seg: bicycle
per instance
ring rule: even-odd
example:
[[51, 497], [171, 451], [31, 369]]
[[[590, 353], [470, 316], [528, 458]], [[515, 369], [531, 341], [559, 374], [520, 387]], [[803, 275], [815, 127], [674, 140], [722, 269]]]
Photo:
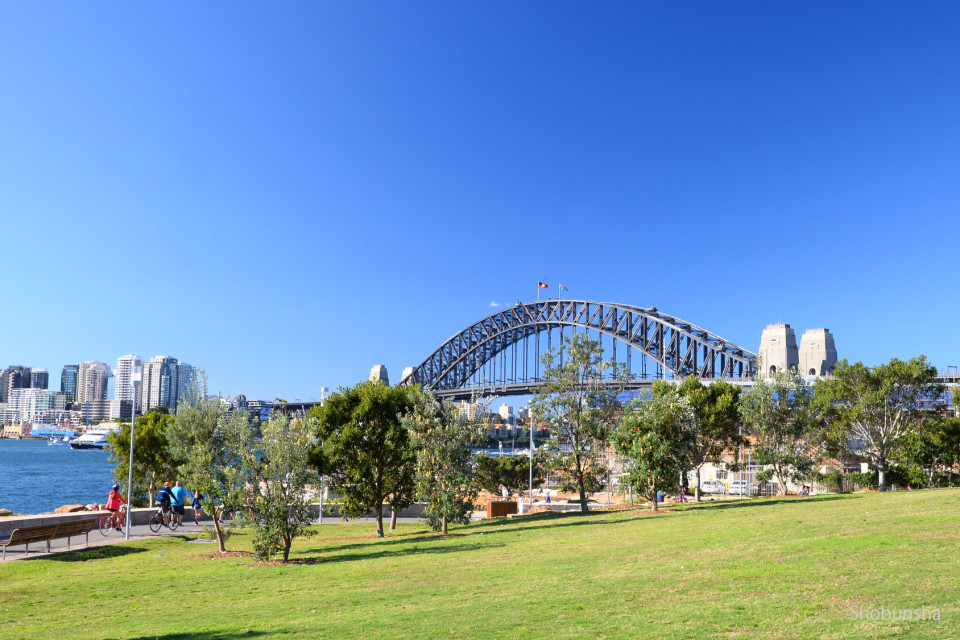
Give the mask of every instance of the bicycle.
[[99, 520], [98, 527], [102, 536], [107, 536], [115, 529], [123, 534], [126, 521], [125, 517], [126, 509], [126, 505], [121, 505], [120, 511], [107, 513], [102, 515]]
[[[151, 531], [155, 533], [159, 532], [164, 525], [163, 511], [161, 507], [149, 518], [148, 525]], [[171, 512], [169, 518], [169, 528], [174, 531], [179, 525], [174, 519]]]

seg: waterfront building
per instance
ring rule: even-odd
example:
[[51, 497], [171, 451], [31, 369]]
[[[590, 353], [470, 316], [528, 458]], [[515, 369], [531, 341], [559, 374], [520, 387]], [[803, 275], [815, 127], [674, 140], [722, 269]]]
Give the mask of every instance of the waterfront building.
[[0, 373], [0, 402], [8, 402], [11, 390], [16, 389], [29, 388], [31, 380], [30, 368], [17, 365], [11, 365]]
[[261, 422], [268, 422], [272, 408], [272, 403], [268, 401], [258, 400], [250, 400], [246, 402], [246, 409], [252, 418], [260, 421]]
[[82, 422], [87, 422], [89, 417], [89, 422], [92, 424], [109, 420], [124, 419], [130, 419], [132, 415], [132, 408], [133, 404], [132, 400], [120, 400], [105, 398], [102, 399], [92, 400], [83, 403], [79, 408], [79, 415]]
[[8, 409], [16, 412], [18, 421], [25, 423], [32, 423], [40, 420], [40, 416], [45, 412], [52, 411], [64, 411], [66, 404], [64, 394], [45, 389], [24, 388], [24, 389], [12, 389], [7, 405]]
[[129, 401], [133, 403], [134, 409], [139, 415], [140, 405], [140, 397], [135, 392], [133, 381], [135, 376], [142, 373], [144, 362], [142, 358], [132, 354], [122, 356], [117, 359], [117, 366], [114, 371], [115, 383], [115, 389], [114, 393], [115, 399], [123, 401]]
[[49, 386], [49, 374], [46, 368], [31, 368], [31, 377], [30, 388], [47, 390]]
[[179, 360], [178, 363], [179, 372], [178, 379], [178, 405], [182, 402], [191, 397], [195, 390], [202, 392], [199, 386], [198, 373], [197, 369], [191, 365]]
[[108, 381], [112, 374], [110, 367], [105, 363], [97, 361], [85, 361], [79, 365], [77, 383], [76, 402], [82, 404], [88, 402], [103, 400], [107, 398]]
[[65, 394], [67, 404], [70, 405], [76, 401], [78, 377], [79, 373], [79, 365], [65, 365], [62, 370], [61, 377], [61, 386], [60, 391]]
[[171, 413], [175, 412], [181, 398], [186, 398], [197, 385], [198, 375], [196, 368], [171, 356], [156, 356], [143, 365], [143, 378], [141, 390], [141, 410], [145, 413], [158, 406], [165, 406], [169, 408]]

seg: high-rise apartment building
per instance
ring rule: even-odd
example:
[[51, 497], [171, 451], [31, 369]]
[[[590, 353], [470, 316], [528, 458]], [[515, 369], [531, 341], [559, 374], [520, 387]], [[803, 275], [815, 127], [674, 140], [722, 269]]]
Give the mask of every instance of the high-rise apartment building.
[[117, 359], [117, 366], [114, 371], [115, 383], [115, 399], [122, 401], [131, 401], [134, 405], [134, 411], [138, 412], [140, 408], [140, 394], [135, 393], [133, 381], [136, 376], [142, 374], [143, 367], [144, 363], [143, 359], [135, 355], [131, 354], [122, 356]]
[[0, 373], [0, 402], [8, 402], [11, 390], [15, 389], [30, 388], [31, 377], [30, 368], [22, 366], [11, 365]]
[[49, 389], [49, 374], [46, 368], [31, 368], [31, 377], [30, 388], [37, 389]]
[[146, 413], [158, 406], [165, 406], [173, 412], [176, 410], [181, 398], [185, 398], [196, 382], [196, 368], [171, 356], [156, 356], [143, 365], [143, 370], [141, 394], [141, 410]]
[[102, 400], [107, 398], [108, 381], [112, 374], [110, 367], [104, 363], [96, 361], [85, 361], [79, 365], [76, 396], [76, 402], [82, 404], [88, 401]]
[[178, 404], [184, 401], [194, 393], [202, 391], [198, 387], [198, 373], [196, 367], [178, 360], [179, 374]]
[[8, 408], [18, 412], [18, 419], [21, 424], [37, 422], [44, 413], [52, 411], [63, 411], [65, 407], [65, 399], [64, 394], [45, 389], [21, 388], [12, 390], [8, 403]]
[[67, 404], [71, 404], [76, 401], [77, 388], [79, 369], [79, 365], [65, 365], [62, 370], [61, 377], [61, 392], [65, 394]]

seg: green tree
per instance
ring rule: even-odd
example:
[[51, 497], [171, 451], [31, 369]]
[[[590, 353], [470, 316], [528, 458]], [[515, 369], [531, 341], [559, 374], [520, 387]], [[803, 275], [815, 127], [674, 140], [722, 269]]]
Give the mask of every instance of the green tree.
[[[508, 457], [481, 455], [475, 459], [478, 483], [481, 488], [491, 493], [498, 494], [500, 485], [505, 485], [511, 492], [522, 493], [529, 485], [529, 477], [530, 465], [529, 456]], [[535, 473], [534, 478], [534, 488], [542, 485], [543, 481], [542, 477]]]
[[853, 453], [865, 457], [878, 472], [880, 491], [886, 490], [886, 477], [891, 456], [901, 439], [919, 429], [920, 424], [937, 417], [945, 387], [937, 382], [935, 367], [929, 364], [923, 355], [905, 362], [895, 358], [884, 364], [869, 369], [861, 361], [850, 365], [845, 358], [836, 364], [833, 377], [818, 381], [815, 388], [817, 410], [830, 425], [830, 437], [849, 446]]
[[308, 462], [316, 427], [314, 418], [302, 418], [292, 421], [280, 412], [271, 415], [269, 421], [261, 426], [262, 437], [256, 448], [257, 455], [251, 460], [252, 472], [257, 482], [252, 484], [252, 494], [247, 501], [258, 528], [254, 541], [254, 549], [258, 558], [267, 559], [279, 553], [286, 563], [294, 538], [316, 534], [309, 527], [311, 520], [310, 508], [313, 487], [319, 485], [319, 477], [316, 471]]
[[[176, 471], [168, 449], [167, 431], [174, 418], [167, 413], [152, 411], [136, 420], [135, 429], [133, 476], [133, 487], [128, 489], [128, 497], [132, 500], [132, 496], [147, 494], [147, 506], [153, 506], [154, 496], [164, 481], [175, 477]], [[128, 478], [130, 449], [130, 424], [123, 424], [120, 429], [108, 435], [107, 439], [110, 444], [110, 462], [114, 464], [113, 477], [119, 483], [124, 484]]]
[[680, 392], [677, 386], [659, 380], [654, 384], [652, 396], [648, 401], [637, 400], [628, 407], [615, 439], [616, 447], [630, 462], [627, 474], [628, 481], [643, 495], [648, 496], [653, 502], [654, 510], [658, 509], [657, 490], [678, 485], [680, 473], [692, 447], [693, 435], [694, 409], [688, 397]]
[[311, 458], [321, 466], [320, 471], [329, 476], [342, 497], [341, 512], [345, 517], [358, 518], [373, 510], [377, 521], [377, 537], [383, 537], [383, 504], [387, 497], [405, 492], [414, 485], [413, 473], [415, 456], [409, 441], [409, 432], [401, 423], [401, 417], [413, 409], [414, 389], [406, 387], [390, 387], [378, 381], [367, 381], [350, 388], [342, 388], [327, 398], [322, 406], [311, 409], [311, 414], [317, 418], [318, 452]]
[[813, 440], [816, 417], [811, 407], [812, 391], [803, 377], [794, 370], [758, 375], [752, 389], [741, 395], [740, 403], [741, 417], [745, 426], [752, 430], [757, 439], [753, 452], [759, 465], [768, 466], [767, 474], [778, 481], [780, 494], [786, 494], [788, 480], [798, 481], [808, 479], [814, 469], [816, 449]]
[[199, 391], [180, 405], [178, 412], [168, 431], [168, 449], [178, 464], [178, 469], [185, 485], [193, 489], [198, 489], [206, 496], [202, 503], [203, 510], [212, 516], [220, 551], [225, 553], [225, 537], [220, 521], [223, 513], [245, 507], [250, 496], [247, 488], [252, 478], [250, 471], [254, 467], [256, 452], [256, 434], [245, 411], [236, 410], [229, 414], [220, 398], [207, 398], [206, 381], [202, 380]]
[[600, 343], [582, 332], [567, 337], [559, 351], [552, 350], [542, 356], [545, 367], [543, 385], [530, 404], [535, 414], [548, 420], [555, 435], [570, 447], [570, 464], [568, 470], [572, 483], [579, 491], [582, 513], [588, 513], [586, 492], [591, 472], [598, 467], [597, 458], [606, 448], [613, 428], [622, 412], [616, 397], [623, 387], [623, 379], [615, 362], [603, 362]]
[[701, 468], [707, 462], [719, 463], [723, 452], [740, 445], [739, 424], [739, 401], [741, 388], [721, 380], [705, 386], [694, 376], [688, 376], [678, 387], [678, 392], [689, 400], [692, 411], [692, 420], [690, 424], [692, 441], [689, 450], [689, 467], [696, 472], [696, 501], [700, 501]]
[[404, 418], [404, 425], [410, 430], [412, 443], [416, 452], [416, 484], [418, 497], [427, 503], [426, 512], [430, 525], [435, 530], [447, 535], [449, 523], [467, 524], [477, 495], [476, 474], [472, 461], [472, 444], [478, 437], [479, 433], [471, 429], [467, 422], [461, 418], [450, 400], [440, 402], [428, 392], [418, 393], [413, 411]]

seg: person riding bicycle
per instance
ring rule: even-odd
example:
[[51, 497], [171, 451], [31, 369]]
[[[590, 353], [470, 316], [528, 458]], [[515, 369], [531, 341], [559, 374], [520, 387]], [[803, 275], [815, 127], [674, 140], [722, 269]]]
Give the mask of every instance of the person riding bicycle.
[[115, 483], [108, 495], [108, 499], [105, 509], [112, 512], [114, 517], [115, 529], [119, 531], [121, 530], [119, 513], [121, 503], [127, 504], [120, 491], [120, 485]]
[[163, 517], [164, 525], [169, 526], [169, 519], [172, 518], [172, 483], [167, 481], [157, 494], [157, 503], [159, 504]]

